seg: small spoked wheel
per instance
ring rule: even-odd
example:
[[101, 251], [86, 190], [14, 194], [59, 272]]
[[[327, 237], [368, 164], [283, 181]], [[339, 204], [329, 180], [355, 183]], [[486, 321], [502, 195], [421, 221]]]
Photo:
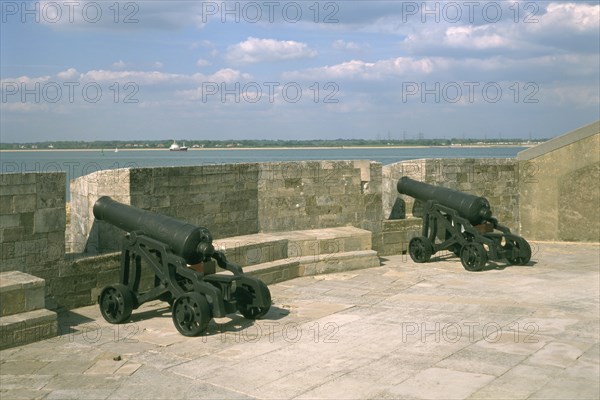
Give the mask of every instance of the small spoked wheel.
[[174, 325], [181, 334], [185, 336], [196, 336], [205, 331], [210, 321], [211, 317], [210, 309], [206, 298], [200, 294], [195, 292], [184, 293], [181, 297], [176, 298], [172, 306], [172, 317]]
[[424, 263], [429, 261], [433, 252], [433, 247], [431, 241], [426, 237], [422, 236], [418, 236], [411, 239], [409, 243], [409, 253], [412, 260], [417, 263]]
[[118, 324], [127, 321], [131, 315], [134, 305], [134, 293], [126, 286], [122, 284], [116, 284], [105, 287], [102, 291], [99, 297], [99, 303], [101, 312], [106, 321], [114, 324]]
[[469, 243], [462, 247], [461, 254], [461, 261], [464, 268], [469, 271], [480, 271], [484, 267], [487, 262], [487, 254], [482, 244], [474, 242]]
[[259, 290], [261, 291], [266, 300], [267, 306], [252, 306], [254, 295], [253, 293], [254, 289], [249, 286], [240, 287], [236, 289], [237, 309], [247, 319], [254, 320], [262, 317], [267, 314], [270, 308], [271, 298], [269, 289], [262, 281], [258, 281]]
[[[506, 242], [504, 246], [504, 250], [508, 253], [507, 260], [510, 264], [515, 265], [526, 265], [530, 261], [531, 255], [531, 248], [526, 240], [518, 236], [511, 236], [506, 238]], [[518, 256], [513, 254], [518, 253]]]

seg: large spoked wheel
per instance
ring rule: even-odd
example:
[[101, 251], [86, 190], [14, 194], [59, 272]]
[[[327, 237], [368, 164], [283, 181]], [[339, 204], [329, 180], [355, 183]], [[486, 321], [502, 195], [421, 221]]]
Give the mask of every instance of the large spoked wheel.
[[126, 286], [122, 284], [116, 284], [105, 287], [102, 291], [99, 297], [99, 304], [102, 315], [106, 321], [114, 324], [118, 324], [127, 321], [131, 315], [134, 305], [134, 293]]
[[461, 254], [461, 261], [464, 268], [469, 271], [480, 271], [484, 267], [487, 262], [487, 254], [482, 244], [474, 242], [473, 243], [469, 243], [462, 247]]
[[411, 239], [409, 243], [409, 253], [412, 260], [417, 263], [424, 263], [429, 261], [433, 252], [433, 247], [431, 241], [426, 237], [422, 236], [418, 236]]
[[247, 319], [254, 320], [262, 317], [267, 314], [270, 308], [271, 298], [270, 292], [267, 286], [262, 281], [258, 281], [258, 286], [263, 295], [267, 300], [267, 306], [252, 306], [253, 300], [255, 296], [253, 287], [247, 286], [236, 288], [237, 309]]
[[211, 319], [211, 315], [209, 305], [205, 297], [198, 293], [192, 292], [183, 294], [183, 295], [175, 299], [172, 308], [172, 317], [174, 325], [181, 334], [185, 336], [196, 336], [205, 331]]
[[518, 256], [510, 255], [506, 258], [508, 262], [513, 265], [526, 265], [530, 261], [531, 257], [531, 248], [526, 240], [518, 236], [512, 236], [506, 238], [506, 242], [504, 246], [504, 250], [509, 254], [513, 254], [518, 253]]

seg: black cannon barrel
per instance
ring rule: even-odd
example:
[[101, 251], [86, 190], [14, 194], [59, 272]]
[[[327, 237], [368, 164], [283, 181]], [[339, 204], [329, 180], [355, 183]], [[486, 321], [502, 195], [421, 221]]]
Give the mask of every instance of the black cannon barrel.
[[214, 251], [211, 234], [206, 228], [183, 222], [176, 219], [120, 203], [107, 196], [102, 196], [95, 202], [93, 209], [93, 213], [96, 219], [105, 221], [127, 232], [139, 231], [148, 236], [167, 245], [176, 254], [185, 259], [188, 264], [195, 264], [211, 257]]
[[476, 225], [488, 220], [492, 217], [492, 213], [490, 205], [486, 198], [463, 193], [452, 189], [430, 185], [404, 176], [397, 182], [397, 189], [399, 193], [408, 195], [414, 198], [425, 202], [431, 200], [435, 201], [449, 208], [456, 210], [462, 217], [467, 219], [471, 224]]

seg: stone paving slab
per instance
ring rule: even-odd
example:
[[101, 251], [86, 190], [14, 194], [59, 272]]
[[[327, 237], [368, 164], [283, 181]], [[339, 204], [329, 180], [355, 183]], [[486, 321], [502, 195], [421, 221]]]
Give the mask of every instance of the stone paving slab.
[[439, 257], [429, 264], [415, 264], [405, 256], [385, 256], [380, 267], [299, 278], [270, 286], [274, 304], [263, 320], [249, 321], [237, 314], [211, 321], [205, 335], [193, 338], [182, 337], [174, 328], [167, 304], [156, 301], [141, 306], [124, 325], [111, 325], [101, 318], [98, 306], [82, 307], [59, 316], [59, 337], [0, 351], [0, 399], [254, 399], [357, 399], [370, 398], [443, 399], [595, 399], [600, 398], [600, 247], [596, 244], [534, 243], [535, 254], [530, 266], [499, 266], [490, 270], [474, 273], [465, 271], [456, 257]]

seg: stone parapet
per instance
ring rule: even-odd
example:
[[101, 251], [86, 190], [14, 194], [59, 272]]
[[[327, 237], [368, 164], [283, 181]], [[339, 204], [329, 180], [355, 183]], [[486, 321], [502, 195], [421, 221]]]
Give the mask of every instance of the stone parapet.
[[0, 350], [33, 342], [56, 336], [57, 332], [57, 318], [56, 313], [45, 309], [45, 283], [43, 279], [18, 271], [11, 271], [7, 272], [0, 272]]
[[422, 218], [407, 218], [409, 219], [389, 220], [383, 221], [383, 247], [379, 254], [381, 256], [400, 254], [407, 252], [409, 243], [412, 238], [416, 236], [420, 236], [422, 231]]
[[389, 217], [394, 202], [399, 196], [406, 201], [406, 215], [411, 217], [414, 200], [411, 196], [401, 195], [397, 192], [396, 185], [399, 179], [404, 176], [430, 184], [449, 188], [474, 195], [485, 197], [489, 200], [494, 214], [498, 221], [518, 233], [519, 227], [519, 164], [515, 159], [419, 159], [391, 164], [383, 167], [383, 211], [384, 219]]
[[518, 153], [520, 177], [519, 184], [520, 203], [519, 204], [521, 233], [526, 237], [537, 240], [570, 241], [579, 241], [600, 242], [600, 223], [598, 217], [598, 206], [600, 199], [600, 122], [590, 124], [555, 138], [535, 148]]

